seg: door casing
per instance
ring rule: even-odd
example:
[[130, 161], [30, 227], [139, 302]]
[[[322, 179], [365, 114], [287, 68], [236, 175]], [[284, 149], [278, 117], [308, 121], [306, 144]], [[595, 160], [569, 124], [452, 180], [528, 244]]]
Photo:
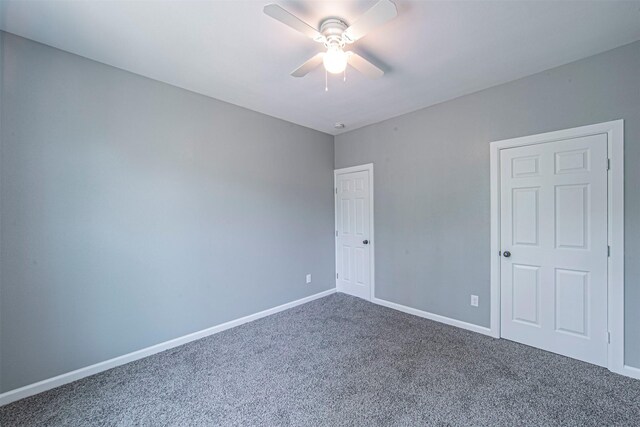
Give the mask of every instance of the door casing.
[[[375, 255], [374, 212], [374, 172], [373, 163], [338, 169], [334, 169], [334, 238], [335, 270], [337, 273], [338, 267], [338, 237], [337, 239], [338, 225], [337, 181], [338, 175], [355, 172], [365, 171], [369, 171], [369, 196], [370, 200], [369, 219], [369, 229], [370, 263], [370, 294], [368, 300], [371, 301], [375, 298]], [[338, 277], [334, 274], [336, 290], [338, 287]]]
[[607, 287], [608, 300], [607, 309], [608, 330], [610, 335], [608, 347], [608, 370], [624, 375], [640, 378], [640, 370], [624, 365], [624, 123], [622, 119], [608, 122], [522, 137], [492, 142], [490, 146], [491, 227], [491, 335], [496, 338], [500, 338], [500, 249], [500, 153], [502, 149], [559, 141], [591, 135], [607, 134], [607, 151], [609, 162], [609, 168], [607, 176], [608, 202], [607, 236], [610, 253], [608, 260]]

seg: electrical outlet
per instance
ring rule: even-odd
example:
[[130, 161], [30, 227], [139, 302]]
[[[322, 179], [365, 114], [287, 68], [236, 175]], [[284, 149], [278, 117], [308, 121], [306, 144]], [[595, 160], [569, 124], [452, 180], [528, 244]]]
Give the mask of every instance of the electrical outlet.
[[473, 306], [477, 307], [479, 304], [479, 297], [476, 295], [471, 295], [471, 306]]
[[307, 274], [306, 277], [306, 283], [308, 284], [312, 282], [312, 278], [311, 274]]

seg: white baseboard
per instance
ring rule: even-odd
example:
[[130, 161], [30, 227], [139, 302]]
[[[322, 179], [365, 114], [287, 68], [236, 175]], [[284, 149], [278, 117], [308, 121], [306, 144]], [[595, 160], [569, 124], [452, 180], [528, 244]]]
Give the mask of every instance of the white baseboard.
[[621, 372], [617, 372], [619, 373], [626, 376], [637, 379], [640, 379], [640, 368], [633, 367], [628, 365], [624, 365]]
[[0, 394], [0, 406], [37, 394], [106, 370], [188, 343], [223, 331], [294, 307], [335, 293], [336, 289], [331, 289], [272, 308], [186, 335], [133, 352], [63, 374]]
[[399, 304], [374, 297], [371, 301], [376, 304], [421, 317], [438, 322], [457, 327], [479, 333], [486, 335], [493, 336], [490, 328], [484, 327], [458, 320], [435, 314], [410, 307]]

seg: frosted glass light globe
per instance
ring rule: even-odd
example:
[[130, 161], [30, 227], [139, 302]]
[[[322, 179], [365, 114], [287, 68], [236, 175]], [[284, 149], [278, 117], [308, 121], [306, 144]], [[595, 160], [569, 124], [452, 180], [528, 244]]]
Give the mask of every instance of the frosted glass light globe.
[[323, 58], [324, 67], [329, 73], [336, 74], [342, 73], [346, 69], [347, 63], [347, 55], [341, 48], [337, 47], [330, 47], [326, 53]]

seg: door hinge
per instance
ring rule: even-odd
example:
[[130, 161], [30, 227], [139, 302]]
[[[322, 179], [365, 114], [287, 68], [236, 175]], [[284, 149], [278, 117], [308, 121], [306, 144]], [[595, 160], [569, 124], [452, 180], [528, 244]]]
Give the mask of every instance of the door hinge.
[[611, 253], [611, 248], [608, 244], [607, 249], [607, 256], [610, 257]]
[[335, 235], [337, 238], [338, 236], [338, 230], [336, 230]]
[[336, 274], [336, 278], [338, 279], [339, 278], [339, 274], [337, 272]]
[[611, 343], [611, 333], [609, 332], [607, 332], [607, 335], [608, 343]]
[[338, 190], [339, 189], [335, 188], [335, 194], [338, 194]]
[[611, 161], [608, 157], [607, 162], [607, 170], [610, 170], [611, 168]]

